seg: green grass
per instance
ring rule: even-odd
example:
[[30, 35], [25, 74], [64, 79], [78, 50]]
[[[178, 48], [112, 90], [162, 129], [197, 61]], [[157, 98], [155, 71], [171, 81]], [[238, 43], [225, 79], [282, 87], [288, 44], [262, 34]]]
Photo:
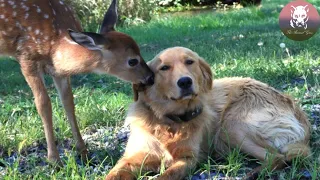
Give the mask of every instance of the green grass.
[[[301, 42], [292, 41], [283, 36], [278, 25], [278, 17], [282, 6], [290, 2], [285, 0], [277, 1], [263, 0], [263, 8], [246, 8], [238, 10], [223, 12], [207, 12], [193, 15], [175, 16], [162, 16], [142, 25], [118, 29], [133, 36], [140, 46], [144, 59], [150, 60], [163, 49], [174, 46], [185, 46], [195, 51], [206, 60], [211, 66], [216, 78], [231, 76], [248, 76], [266, 82], [280, 90], [293, 96], [308, 112], [311, 105], [320, 103], [319, 77], [320, 55], [320, 32], [309, 40]], [[0, 61], [0, 160], [1, 163], [1, 152], [5, 155], [17, 152], [22, 157], [27, 155], [17, 151], [31, 146], [36, 142], [45, 142], [42, 124], [33, 103], [33, 96], [20, 71], [19, 66], [14, 60], [3, 57]], [[76, 112], [81, 130], [85, 132], [89, 127], [118, 127], [122, 125], [128, 105], [132, 102], [132, 93], [129, 84], [108, 76], [91, 75], [77, 75], [72, 78], [73, 90], [75, 96]], [[66, 166], [63, 171], [55, 171], [49, 166], [35, 166], [30, 172], [20, 173], [18, 163], [8, 167], [0, 169], [5, 175], [0, 175], [0, 179], [45, 179], [49, 178], [58, 179], [96, 179], [103, 178], [106, 172], [103, 167], [96, 171], [91, 171], [89, 165], [79, 166], [75, 162], [73, 150], [69, 149], [66, 160]], [[320, 130], [313, 130], [311, 142], [313, 155], [310, 159], [302, 159], [294, 161], [292, 168], [283, 171], [271, 172], [266, 168], [262, 175], [277, 175], [283, 179], [299, 179], [301, 169], [308, 169], [314, 178], [320, 177], [319, 155]], [[248, 158], [237, 151], [233, 151], [226, 157], [224, 162], [219, 163], [209, 159], [207, 163], [202, 163], [196, 171], [207, 171], [214, 169], [232, 176], [245, 167]], [[51, 80], [48, 76], [46, 79], [53, 106], [53, 116], [57, 139], [60, 145], [65, 138], [72, 139], [70, 127], [67, 121]], [[91, 151], [98, 152], [103, 166], [107, 164], [112, 166], [119, 157], [104, 152], [103, 148], [98, 150], [91, 148]], [[285, 43], [290, 55], [279, 47], [279, 43]], [[311, 0], [309, 2], [317, 6], [319, 11], [320, 1]], [[30, 157], [27, 162], [31, 164], [40, 157]], [[292, 83], [297, 79], [304, 79], [304, 83], [298, 84]], [[258, 46], [258, 42], [263, 42], [263, 46]], [[45, 155], [40, 160], [45, 161]]]

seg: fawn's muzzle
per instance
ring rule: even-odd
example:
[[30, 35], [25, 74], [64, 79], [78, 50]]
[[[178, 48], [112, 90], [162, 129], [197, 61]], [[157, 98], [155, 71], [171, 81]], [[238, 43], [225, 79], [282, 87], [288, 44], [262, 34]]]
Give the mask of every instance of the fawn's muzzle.
[[146, 82], [145, 83], [146, 85], [150, 85], [150, 86], [154, 84], [154, 73], [151, 74], [153, 75], [151, 75], [146, 78]]

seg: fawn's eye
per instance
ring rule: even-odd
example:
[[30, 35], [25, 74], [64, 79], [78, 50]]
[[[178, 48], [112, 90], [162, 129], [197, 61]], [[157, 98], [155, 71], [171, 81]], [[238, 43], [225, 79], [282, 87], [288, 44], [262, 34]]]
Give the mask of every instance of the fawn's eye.
[[139, 63], [138, 59], [130, 59], [128, 62], [129, 66], [134, 67], [135, 66]]
[[166, 65], [162, 66], [160, 69], [161, 71], [165, 71], [170, 69], [170, 66]]
[[190, 65], [194, 63], [194, 61], [189, 59], [185, 61], [185, 64]]

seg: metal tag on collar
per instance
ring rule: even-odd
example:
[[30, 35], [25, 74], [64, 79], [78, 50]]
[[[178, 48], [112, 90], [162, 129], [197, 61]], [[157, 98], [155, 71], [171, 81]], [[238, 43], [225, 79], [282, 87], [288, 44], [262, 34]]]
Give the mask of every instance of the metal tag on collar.
[[202, 109], [201, 107], [197, 107], [195, 110], [187, 112], [184, 114], [184, 118], [182, 120], [186, 122], [187, 121], [189, 121], [193, 119], [199, 115], [200, 113], [201, 115]]

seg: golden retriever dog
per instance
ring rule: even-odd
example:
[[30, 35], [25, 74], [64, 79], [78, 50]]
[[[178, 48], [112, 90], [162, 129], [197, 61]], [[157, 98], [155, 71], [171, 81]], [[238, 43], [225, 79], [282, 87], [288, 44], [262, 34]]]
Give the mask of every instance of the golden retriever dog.
[[253, 170], [252, 174], [246, 176], [252, 176], [267, 166], [274, 170], [284, 167], [288, 161], [298, 156], [307, 156], [311, 153], [308, 144], [310, 133], [310, 124], [304, 112], [294, 103], [292, 99], [266, 84], [250, 78], [226, 78], [213, 80], [211, 70], [208, 64], [194, 52], [186, 48], [180, 47], [173, 47], [163, 51], [150, 62], [149, 66], [155, 74], [155, 84], [139, 92], [135, 91], [135, 101], [130, 108], [125, 122], [130, 125], [131, 132], [124, 155], [106, 177], [107, 180], [122, 179], [126, 180], [135, 179], [136, 171], [159, 171], [160, 168], [166, 170], [156, 179], [167, 180], [179, 180], [184, 178], [188, 173], [190, 169], [195, 167], [198, 162], [211, 156], [219, 155], [230, 152], [233, 148], [239, 148], [245, 153], [261, 161], [262, 165]]

